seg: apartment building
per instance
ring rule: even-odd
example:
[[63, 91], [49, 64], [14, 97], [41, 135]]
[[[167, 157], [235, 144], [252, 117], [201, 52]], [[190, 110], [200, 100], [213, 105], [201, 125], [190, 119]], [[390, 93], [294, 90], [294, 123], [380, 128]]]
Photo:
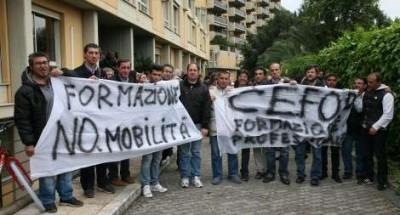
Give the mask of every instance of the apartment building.
[[209, 21], [210, 37], [210, 60], [208, 64], [207, 72], [213, 72], [221, 70], [227, 70], [233, 72], [232, 79], [236, 78], [235, 72], [239, 70], [239, 64], [243, 57], [238, 50], [238, 46], [244, 42], [248, 33], [256, 33], [258, 28], [262, 26], [267, 22], [274, 17], [273, 13], [275, 9], [280, 7], [280, 0], [207, 0], [208, 17]]
[[[74, 68], [83, 63], [83, 46], [90, 42], [98, 43], [104, 51], [111, 50], [117, 52], [120, 58], [128, 58], [134, 63], [138, 58], [147, 59], [160, 64], [169, 63], [179, 70], [185, 71], [188, 62], [196, 62], [204, 72], [209, 56], [209, 41], [207, 21], [207, 11], [205, 7], [197, 8], [194, 0], [32, 0], [0, 0], [0, 126], [13, 120], [13, 98], [16, 91], [21, 85], [21, 73], [27, 65], [27, 56], [34, 51], [41, 51], [47, 53], [54, 62], [60, 67]], [[29, 170], [29, 164], [23, 150], [23, 146], [14, 127], [10, 128], [0, 134], [1, 145], [7, 147], [10, 153], [22, 161], [25, 169]], [[24, 192], [20, 190], [7, 174], [3, 171], [0, 182], [0, 208], [6, 207], [25, 196]]]

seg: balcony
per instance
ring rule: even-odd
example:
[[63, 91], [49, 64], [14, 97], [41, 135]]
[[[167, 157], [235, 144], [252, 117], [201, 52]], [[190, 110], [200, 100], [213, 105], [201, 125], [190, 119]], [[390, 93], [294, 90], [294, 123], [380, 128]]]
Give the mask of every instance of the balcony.
[[227, 12], [228, 8], [227, 4], [219, 0], [209, 0], [207, 6], [207, 8], [211, 10], [215, 13], [219, 13], [218, 14]]
[[243, 24], [237, 23], [230, 23], [228, 26], [228, 30], [235, 33], [244, 33], [246, 32], [246, 28]]
[[222, 28], [227, 28], [228, 22], [228, 20], [226, 16], [222, 16], [210, 15], [208, 21], [210, 25], [216, 26]]
[[245, 11], [240, 10], [236, 8], [229, 8], [228, 13], [229, 17], [231, 17], [231, 19], [237, 21], [243, 20], [246, 18], [246, 14]]
[[253, 2], [246, 2], [246, 6], [245, 7], [247, 12], [250, 12], [255, 11], [256, 7], [255, 3]]
[[229, 0], [229, 5], [232, 6], [240, 8], [241, 7], [245, 6], [245, 0]]
[[249, 15], [247, 16], [246, 17], [246, 23], [248, 24], [255, 23], [256, 19], [253, 15]]
[[257, 20], [256, 23], [256, 27], [258, 28], [264, 26], [266, 22], [263, 20]]
[[216, 36], [218, 36], [226, 38], [226, 33], [214, 31], [210, 31], [209, 36], [210, 34], [210, 40], [211, 40]]
[[241, 44], [245, 42], [245, 40], [239, 37], [230, 37], [229, 40], [231, 43], [236, 44]]
[[259, 6], [264, 7], [269, 5], [269, 1], [267, 0], [257, 0], [258, 7]]
[[269, 12], [268, 8], [258, 7], [256, 11], [258, 17], [263, 18], [265, 18], [269, 16]]

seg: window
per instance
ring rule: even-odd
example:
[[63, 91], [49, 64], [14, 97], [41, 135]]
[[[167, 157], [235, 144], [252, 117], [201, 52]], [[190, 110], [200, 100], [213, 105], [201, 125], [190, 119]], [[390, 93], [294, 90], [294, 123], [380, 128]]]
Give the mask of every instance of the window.
[[59, 20], [52, 17], [48, 16], [35, 12], [33, 12], [33, 36], [34, 52], [41, 52], [46, 53], [49, 57], [51, 61], [56, 61], [59, 67], [61, 62], [60, 45], [60, 37], [59, 24]]
[[149, 14], [149, 7], [148, 0], [138, 0], [138, 4], [139, 10], [140, 11], [144, 13]]
[[173, 10], [173, 31], [178, 34], [179, 34], [180, 18], [179, 20], [180, 15], [179, 10], [179, 6], [175, 4], [174, 3]]
[[195, 23], [193, 23], [191, 28], [192, 34], [192, 42], [195, 46], [196, 44], [196, 43], [197, 37], [196, 39], [197, 36], [196, 31], [196, 27]]
[[170, 22], [171, 18], [170, 13], [170, 4], [169, 0], [163, 0], [162, 2], [163, 12], [164, 20], [164, 24], [166, 27], [170, 27]]

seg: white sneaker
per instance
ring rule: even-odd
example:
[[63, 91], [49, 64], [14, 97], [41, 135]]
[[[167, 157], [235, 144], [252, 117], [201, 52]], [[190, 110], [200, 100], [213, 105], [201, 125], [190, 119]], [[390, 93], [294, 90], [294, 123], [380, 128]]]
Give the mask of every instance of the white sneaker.
[[153, 186], [151, 186], [151, 191], [155, 192], [159, 192], [162, 193], [167, 191], [168, 189], [164, 187], [160, 184], [159, 183]]
[[145, 185], [142, 189], [143, 195], [144, 197], [149, 198], [153, 197], [151, 190], [150, 185]]
[[202, 182], [201, 181], [199, 176], [195, 176], [193, 182], [195, 187], [198, 188], [202, 188], [203, 186]]
[[184, 188], [188, 188], [189, 186], [189, 179], [187, 178], [182, 178], [181, 181], [181, 187]]

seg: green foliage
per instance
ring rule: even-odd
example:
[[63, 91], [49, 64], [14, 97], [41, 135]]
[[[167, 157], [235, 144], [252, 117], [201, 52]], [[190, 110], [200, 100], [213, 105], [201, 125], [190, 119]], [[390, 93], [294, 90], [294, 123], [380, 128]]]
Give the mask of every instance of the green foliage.
[[[288, 76], [295, 77], [299, 74], [302, 74], [306, 65], [313, 63], [319, 64], [324, 72], [337, 74], [339, 82], [345, 87], [351, 87], [352, 81], [358, 77], [365, 77], [372, 72], [378, 72], [382, 75], [383, 83], [391, 87], [392, 91], [398, 96], [400, 95], [400, 22], [394, 22], [391, 26], [381, 29], [376, 29], [367, 31], [361, 28], [353, 32], [346, 33], [329, 47], [320, 51], [317, 55], [306, 55], [287, 60], [283, 62], [284, 70]], [[389, 135], [388, 153], [390, 158], [396, 161], [400, 161], [400, 138], [397, 137], [400, 130], [400, 112], [396, 110], [394, 119], [391, 125], [391, 131]], [[400, 99], [396, 98], [395, 103], [395, 107], [400, 107]]]
[[134, 66], [136, 71], [141, 73], [146, 72], [152, 71], [151, 70], [153, 62], [151, 58], [147, 57], [135, 56], [134, 62]]
[[211, 45], [220, 45], [221, 49], [223, 50], [227, 50], [229, 46], [230, 47], [234, 47], [237, 46], [226, 39], [226, 38], [219, 35], [216, 35], [210, 42]]

